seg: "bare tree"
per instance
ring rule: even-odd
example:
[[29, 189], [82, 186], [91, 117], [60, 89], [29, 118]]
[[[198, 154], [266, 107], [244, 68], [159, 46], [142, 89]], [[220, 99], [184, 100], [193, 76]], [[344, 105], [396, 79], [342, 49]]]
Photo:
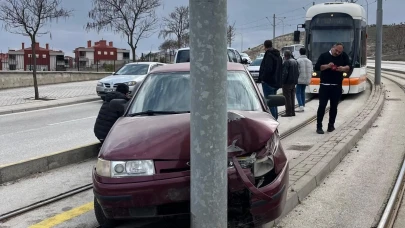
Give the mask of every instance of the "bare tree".
[[399, 23], [401, 24], [396, 24], [390, 25], [388, 31], [390, 32], [385, 33], [384, 40], [386, 40], [388, 45], [390, 46], [395, 50], [396, 50], [398, 55], [401, 55], [401, 52], [405, 45], [405, 24], [403, 23]]
[[95, 30], [98, 32], [105, 29], [110, 30], [118, 34], [120, 34], [127, 39], [127, 42], [131, 49], [133, 61], [136, 61], [136, 51], [138, 43], [141, 39], [148, 38], [156, 32], [158, 20], [154, 11], [161, 5], [161, 0], [92, 0], [92, 8], [89, 12], [89, 17], [92, 21], [86, 24], [86, 31]]
[[59, 6], [61, 2], [60, 0], [2, 0], [0, 3], [0, 20], [3, 21], [3, 28], [11, 33], [24, 35], [29, 37], [31, 41], [32, 56], [33, 62], [33, 79], [34, 83], [35, 99], [39, 100], [39, 94], [36, 73], [36, 38], [41, 35], [48, 34], [50, 31], [40, 31], [46, 23], [61, 18], [67, 18], [71, 16], [72, 10], [67, 10]]
[[161, 51], [165, 51], [174, 50], [177, 46], [177, 41], [173, 40], [168, 39], [170, 40], [165, 40], [159, 47], [159, 48]]
[[172, 36], [173, 34], [176, 38], [177, 44], [177, 49], [189, 44], [188, 43], [189, 21], [189, 7], [187, 6], [179, 6], [181, 7], [176, 7], [174, 11], [169, 14], [169, 16], [163, 19], [163, 24], [164, 28], [160, 31], [159, 36], [159, 38], [162, 37], [165, 39]]
[[231, 24], [228, 25], [227, 32], [227, 41], [230, 48], [233, 40], [234, 41], [236, 35], [235, 22], [231, 25]]

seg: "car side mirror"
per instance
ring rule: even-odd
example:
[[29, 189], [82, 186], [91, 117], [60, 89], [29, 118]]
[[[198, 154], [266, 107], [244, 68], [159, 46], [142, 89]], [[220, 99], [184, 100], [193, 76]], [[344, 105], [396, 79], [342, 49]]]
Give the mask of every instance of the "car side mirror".
[[246, 59], [242, 59], [242, 62], [240, 63], [244, 64], [248, 64], [248, 60]]
[[286, 102], [285, 97], [282, 95], [269, 95], [268, 98], [267, 105], [270, 107], [284, 106]]
[[124, 113], [126, 107], [127, 101], [128, 100], [122, 99], [114, 99], [110, 101], [109, 107], [114, 110], [120, 113]]

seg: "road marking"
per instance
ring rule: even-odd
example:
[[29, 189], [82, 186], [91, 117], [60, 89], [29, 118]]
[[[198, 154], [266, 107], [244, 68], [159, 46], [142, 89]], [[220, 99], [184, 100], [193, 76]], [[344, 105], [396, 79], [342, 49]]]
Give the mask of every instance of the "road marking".
[[94, 209], [94, 205], [93, 201], [88, 203], [57, 215], [42, 221], [29, 227], [30, 228], [50, 228], [72, 219], [76, 217], [86, 213]]
[[98, 116], [89, 116], [91, 117], [79, 118], [81, 119], [76, 119], [65, 121], [55, 123], [49, 124], [46, 125], [48, 126], [52, 126], [61, 124], [73, 122], [83, 120], [92, 118], [96, 118]]
[[[83, 105], [91, 103], [102, 103], [102, 102], [101, 98], [100, 101], [99, 101], [81, 102], [76, 104], [64, 105], [63, 104], [59, 106], [55, 107], [46, 108], [34, 110], [20, 112], [5, 114], [1, 114], [0, 117], [14, 115], [30, 113], [34, 112], [47, 111], [52, 109], [56, 109], [68, 107], [74, 106]], [[8, 107], [6, 106], [0, 106], [3, 107]]]

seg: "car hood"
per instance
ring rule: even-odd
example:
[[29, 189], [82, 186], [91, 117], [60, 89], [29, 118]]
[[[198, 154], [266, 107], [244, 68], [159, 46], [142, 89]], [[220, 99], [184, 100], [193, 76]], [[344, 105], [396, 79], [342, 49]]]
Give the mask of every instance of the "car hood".
[[143, 80], [146, 76], [147, 75], [111, 75], [109, 76], [104, 78], [100, 80], [100, 82], [105, 83], [109, 83], [113, 84], [118, 83], [122, 83], [132, 81], [138, 81], [138, 82]]
[[259, 71], [260, 67], [261, 66], [248, 66], [248, 70], [251, 71]]
[[[122, 117], [115, 123], [103, 145], [100, 152], [99, 157], [108, 160], [138, 160], [142, 159], [165, 160], [190, 160], [190, 114], [186, 114], [164, 115], [137, 117]], [[278, 126], [278, 122], [268, 113], [262, 112], [251, 112], [240, 111], [236, 112], [228, 112], [228, 145], [233, 145], [242, 148], [245, 154], [250, 154], [258, 151], [263, 148]]]

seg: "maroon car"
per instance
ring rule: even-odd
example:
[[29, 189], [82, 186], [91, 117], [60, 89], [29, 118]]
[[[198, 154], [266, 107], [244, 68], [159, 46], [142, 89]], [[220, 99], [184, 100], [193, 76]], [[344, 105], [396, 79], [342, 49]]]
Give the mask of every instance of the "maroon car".
[[[162, 218], [188, 215], [190, 211], [190, 99], [190, 63], [179, 63], [160, 67], [151, 72], [142, 83], [129, 104], [125, 104], [125, 114], [115, 124], [104, 142], [98, 157], [97, 163], [93, 171], [94, 201], [97, 220], [103, 226], [111, 225], [118, 219]], [[243, 65], [235, 63], [228, 63], [228, 146], [228, 210], [231, 218], [242, 218], [254, 227], [274, 220], [280, 216], [285, 205], [288, 186], [288, 162], [280, 142], [278, 130], [278, 123], [271, 115], [264, 100], [251, 76]], [[277, 96], [270, 96], [269, 106], [284, 106], [284, 101]], [[124, 111], [123, 100], [112, 100], [110, 106], [118, 111]]]

